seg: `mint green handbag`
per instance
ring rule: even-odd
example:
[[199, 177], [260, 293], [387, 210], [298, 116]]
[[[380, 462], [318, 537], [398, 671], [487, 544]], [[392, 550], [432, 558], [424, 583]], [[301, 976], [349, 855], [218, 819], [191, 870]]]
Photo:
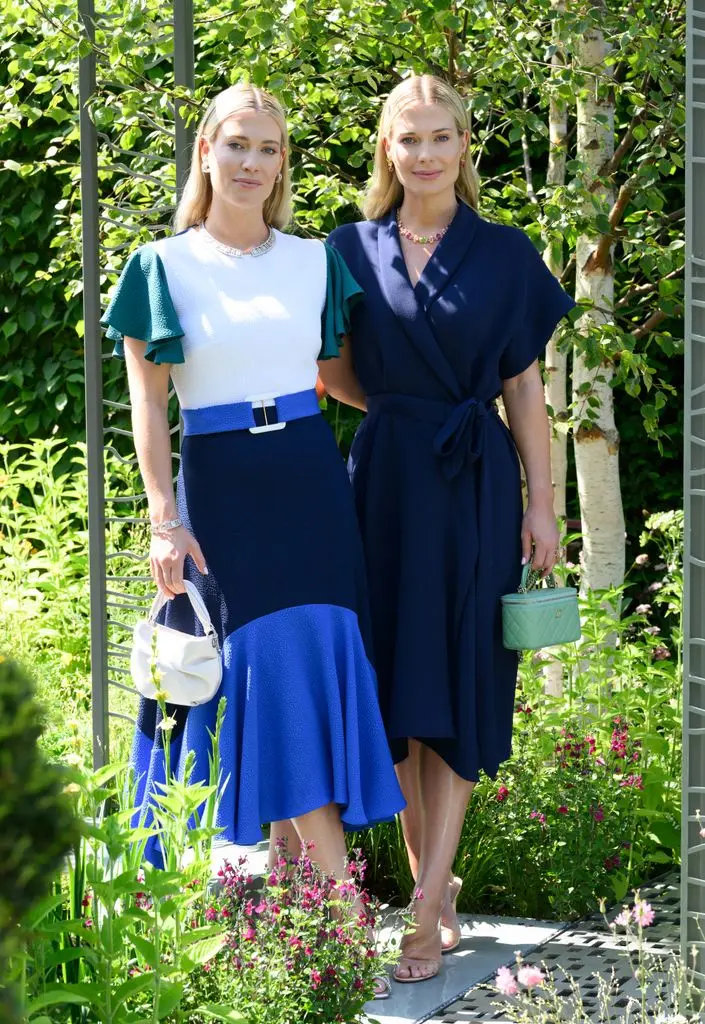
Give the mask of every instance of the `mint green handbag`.
[[501, 597], [502, 609], [503, 643], [505, 648], [519, 651], [539, 649], [580, 640], [581, 631], [577, 592], [574, 587], [558, 587], [552, 574], [546, 577], [546, 587], [541, 586], [541, 571], [533, 570], [528, 563], [523, 570], [518, 592]]

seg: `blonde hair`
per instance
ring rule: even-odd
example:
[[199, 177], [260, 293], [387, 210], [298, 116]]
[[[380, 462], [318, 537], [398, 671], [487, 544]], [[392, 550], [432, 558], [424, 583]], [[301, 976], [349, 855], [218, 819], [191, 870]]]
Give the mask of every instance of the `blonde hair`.
[[177, 232], [201, 223], [205, 220], [211, 205], [213, 193], [210, 178], [202, 169], [202, 155], [200, 151], [200, 139], [204, 137], [213, 142], [222, 123], [231, 115], [245, 111], [251, 111], [268, 115], [277, 123], [281, 137], [281, 146], [285, 151], [280, 180], [276, 182], [271, 193], [264, 203], [263, 214], [266, 224], [281, 229], [287, 225], [291, 217], [291, 179], [289, 161], [289, 141], [285, 113], [279, 101], [272, 95], [248, 83], [240, 83], [224, 90], [214, 98], [199, 126], [193, 148], [189, 175], [174, 217], [174, 227]]
[[[470, 131], [470, 122], [464, 102], [456, 91], [444, 81], [434, 76], [426, 74], [408, 78], [395, 87], [385, 101], [381, 114], [372, 176], [362, 204], [363, 215], [368, 219], [380, 219], [403, 200], [403, 188], [394, 171], [388, 168], [385, 140], [389, 138], [395, 121], [409, 107], [421, 104], [439, 104], [453, 116], [459, 134]], [[478, 206], [479, 178], [472, 161], [468, 156], [459, 172], [455, 187], [457, 197], [475, 210]]]

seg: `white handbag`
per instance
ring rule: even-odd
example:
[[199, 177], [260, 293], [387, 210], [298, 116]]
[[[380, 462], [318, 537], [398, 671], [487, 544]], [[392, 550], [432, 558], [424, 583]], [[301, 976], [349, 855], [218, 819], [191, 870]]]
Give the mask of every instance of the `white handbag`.
[[[155, 598], [147, 618], [139, 620], [134, 628], [130, 667], [133, 681], [140, 694], [149, 699], [153, 699], [156, 691], [152, 676], [152, 662], [156, 659], [156, 668], [159, 675], [159, 688], [168, 693], [167, 703], [192, 707], [205, 703], [213, 698], [217, 692], [222, 678], [222, 660], [217, 636], [206, 607], [194, 585], [184, 580], [187, 595], [206, 635], [198, 637], [155, 622], [156, 617], [167, 600], [160, 592]], [[151, 648], [156, 635], [156, 652]]]

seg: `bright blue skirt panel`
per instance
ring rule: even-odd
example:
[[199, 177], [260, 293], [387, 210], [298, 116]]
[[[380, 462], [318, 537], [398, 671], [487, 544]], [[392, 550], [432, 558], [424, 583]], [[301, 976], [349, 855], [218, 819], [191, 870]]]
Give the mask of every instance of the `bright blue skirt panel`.
[[[224, 675], [220, 693], [208, 704], [193, 709], [169, 708], [177, 723], [171, 733], [171, 762], [180, 778], [188, 750], [196, 752], [195, 781], [208, 779], [208, 755], [219, 696], [228, 698], [220, 751], [222, 777], [228, 779], [218, 818], [226, 839], [248, 845], [261, 839], [261, 823], [301, 815], [331, 802], [338, 803], [345, 827], [358, 829], [390, 818], [404, 806], [378, 706], [376, 677], [370, 659], [367, 599], [361, 546], [347, 473], [329, 428], [319, 415], [288, 424], [284, 430], [254, 436], [245, 431], [185, 438], [178, 488], [179, 512], [201, 544], [210, 574], [203, 578], [188, 560], [186, 574], [202, 593], [223, 645]], [[154, 701], [142, 700], [131, 760], [139, 777], [138, 806], [150, 821], [149, 807], [155, 784], [165, 779], [159, 708]], [[167, 606], [164, 619], [171, 627], [201, 633], [186, 597], [178, 597]], [[149, 859], [159, 862], [158, 849], [150, 847]]]

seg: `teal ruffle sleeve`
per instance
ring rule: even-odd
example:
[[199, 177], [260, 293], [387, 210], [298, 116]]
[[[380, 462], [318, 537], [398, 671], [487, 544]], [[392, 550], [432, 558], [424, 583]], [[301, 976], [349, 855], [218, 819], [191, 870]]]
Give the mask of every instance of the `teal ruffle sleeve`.
[[326, 299], [322, 319], [322, 345], [318, 359], [326, 359], [338, 357], [344, 338], [350, 331], [350, 312], [363, 295], [363, 291], [352, 276], [342, 256], [333, 248], [325, 243], [327, 267], [327, 280]]
[[156, 364], [185, 362], [181, 339], [184, 334], [172, 301], [163, 264], [157, 252], [149, 245], [145, 245], [131, 255], [121, 275], [110, 303], [101, 320], [109, 339], [115, 342], [114, 355], [124, 358], [124, 336], [131, 337], [147, 342], [145, 358]]

